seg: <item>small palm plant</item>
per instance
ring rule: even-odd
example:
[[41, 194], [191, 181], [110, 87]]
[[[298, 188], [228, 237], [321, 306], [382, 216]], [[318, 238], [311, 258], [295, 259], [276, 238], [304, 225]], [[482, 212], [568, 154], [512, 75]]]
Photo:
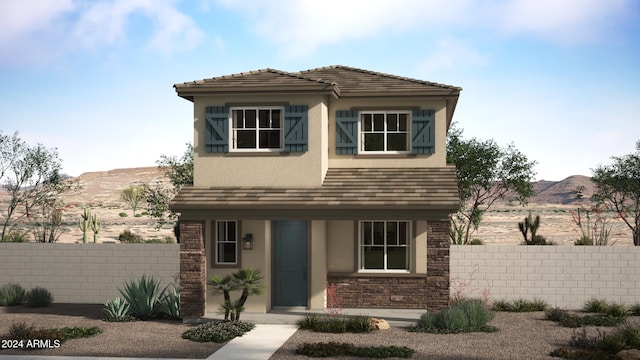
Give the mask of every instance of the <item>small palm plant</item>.
[[[225, 313], [225, 320], [238, 321], [240, 318], [240, 313], [244, 311], [244, 306], [247, 300], [250, 295], [261, 295], [263, 291], [263, 287], [261, 284], [263, 277], [259, 271], [252, 268], [241, 269], [232, 274], [223, 277], [215, 275], [210, 279], [209, 284], [213, 286], [213, 294], [223, 294], [224, 299], [224, 303], [220, 305], [220, 313]], [[240, 298], [231, 302], [230, 292], [242, 290]]]

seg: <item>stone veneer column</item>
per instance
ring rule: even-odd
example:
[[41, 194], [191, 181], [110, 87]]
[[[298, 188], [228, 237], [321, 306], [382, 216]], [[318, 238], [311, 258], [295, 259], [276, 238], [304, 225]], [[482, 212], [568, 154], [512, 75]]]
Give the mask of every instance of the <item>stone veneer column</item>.
[[448, 305], [450, 296], [450, 272], [449, 268], [450, 264], [450, 243], [449, 239], [450, 225], [450, 220], [429, 220], [427, 223], [427, 295], [427, 310], [431, 311], [443, 309]]
[[206, 271], [205, 236], [205, 221], [196, 221], [184, 220], [179, 222], [180, 234], [180, 307], [181, 315], [183, 319], [192, 318], [198, 318], [204, 316], [206, 303], [205, 297], [206, 285]]

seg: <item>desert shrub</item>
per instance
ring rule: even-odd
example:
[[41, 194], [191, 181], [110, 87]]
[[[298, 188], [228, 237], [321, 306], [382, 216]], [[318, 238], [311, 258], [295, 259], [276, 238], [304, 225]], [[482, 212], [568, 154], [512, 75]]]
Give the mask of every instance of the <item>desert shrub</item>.
[[371, 318], [364, 316], [357, 316], [353, 317], [343, 316], [332, 316], [324, 314], [311, 314], [296, 322], [299, 328], [325, 333], [342, 333], [349, 332], [356, 333], [369, 332], [373, 330]]
[[597, 314], [581, 316], [576, 314], [569, 313], [568, 311], [557, 308], [553, 308], [546, 312], [546, 316], [550, 320], [558, 322], [561, 326], [566, 327], [575, 328], [585, 326], [617, 326], [625, 321], [625, 317], [620, 317], [603, 314]]
[[124, 217], [123, 218], [128, 216], [129, 215], [124, 212], [120, 212], [119, 215], [120, 217]]
[[555, 357], [566, 359], [585, 360], [619, 360], [619, 357], [613, 354], [608, 354], [602, 351], [597, 350], [581, 349], [577, 349], [559, 348], [552, 351], [549, 355]]
[[598, 348], [609, 353], [615, 354], [622, 350], [629, 349], [640, 349], [640, 326], [624, 325], [612, 333], [604, 336], [604, 337], [598, 345]]
[[1, 239], [0, 238], [0, 242], [7, 242], [18, 243], [29, 242], [29, 240], [26, 232], [23, 232], [14, 230], [7, 234]]
[[409, 331], [420, 332], [448, 333], [471, 332], [492, 332], [498, 329], [487, 325], [493, 316], [485, 304], [480, 299], [463, 299], [436, 313], [428, 313], [423, 314], [415, 327], [408, 328]]
[[521, 299], [518, 299], [510, 301], [503, 300], [499, 301], [495, 301], [492, 306], [492, 311], [518, 312], [526, 312], [543, 311], [547, 308], [548, 304], [543, 300], [538, 299], [530, 300]]
[[589, 349], [598, 349], [599, 345], [602, 340], [606, 335], [606, 333], [598, 330], [597, 335], [593, 336], [589, 336], [585, 328], [582, 328], [581, 331], [574, 330], [570, 341], [569, 345], [576, 348]]
[[53, 296], [50, 291], [45, 288], [40, 287], [36, 287], [28, 291], [25, 295], [24, 299], [26, 303], [29, 307], [46, 307], [50, 305], [53, 301]]
[[28, 325], [24, 323], [15, 323], [10, 326], [9, 331], [8, 338], [18, 340], [59, 340], [62, 342], [69, 339], [84, 338], [90, 337], [102, 333], [101, 329], [97, 327], [86, 328], [84, 327], [71, 327], [42, 329], [36, 329], [34, 325]]
[[113, 299], [105, 302], [103, 310], [106, 315], [105, 321], [120, 322], [132, 320], [129, 310], [130, 308], [129, 304], [120, 297], [117, 297]]
[[593, 239], [587, 236], [581, 236], [580, 238], [574, 241], [574, 244], [577, 246], [593, 246]]
[[614, 317], [625, 317], [629, 315], [630, 313], [629, 309], [625, 306], [626, 305], [616, 303], [612, 303], [604, 310], [604, 314]]
[[153, 318], [157, 313], [160, 300], [164, 292], [159, 286], [159, 282], [152, 277], [147, 278], [144, 274], [141, 278], [136, 281], [132, 280], [128, 280], [125, 284], [124, 290], [119, 289], [120, 293], [129, 305], [129, 310], [131, 315], [141, 320], [145, 320]]
[[236, 337], [241, 336], [255, 328], [255, 324], [238, 321], [217, 321], [200, 325], [192, 329], [187, 330], [182, 334], [182, 338], [198, 342], [214, 342], [219, 343], [228, 341]]
[[604, 313], [606, 309], [607, 309], [609, 305], [607, 301], [603, 299], [599, 299], [593, 298], [589, 300], [588, 300], [583, 307], [583, 311], [591, 313]]
[[165, 236], [164, 238], [154, 238], [143, 241], [146, 243], [152, 243], [167, 244], [174, 243], [173, 237], [169, 236]]
[[140, 243], [144, 242], [143, 238], [139, 235], [133, 233], [129, 230], [125, 230], [120, 233], [118, 238], [120, 242], [127, 243]]
[[13, 306], [22, 304], [25, 296], [25, 291], [19, 284], [15, 283], [9, 283], [0, 287], [0, 306]]
[[158, 304], [158, 311], [165, 317], [171, 319], [180, 319], [180, 290], [174, 287], [171, 291], [165, 291], [160, 300]]
[[411, 358], [416, 351], [407, 347], [389, 346], [376, 346], [366, 347], [356, 346], [349, 343], [328, 342], [326, 343], [322, 342], [320, 343], [305, 343], [299, 346], [296, 350], [297, 354], [315, 357], [328, 357], [353, 356], [367, 358], [386, 358], [390, 357], [403, 358]]
[[629, 313], [634, 316], [640, 316], [640, 303], [635, 303], [629, 307]]
[[482, 240], [476, 238], [472, 239], [469, 243], [469, 245], [483, 245], [483, 244]]

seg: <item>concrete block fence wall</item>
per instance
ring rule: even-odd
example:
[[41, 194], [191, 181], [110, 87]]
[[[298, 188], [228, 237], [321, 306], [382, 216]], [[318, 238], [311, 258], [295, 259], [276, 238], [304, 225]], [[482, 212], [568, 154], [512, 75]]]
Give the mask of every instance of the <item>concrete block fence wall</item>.
[[163, 287], [167, 284], [174, 283], [179, 275], [179, 244], [103, 244], [27, 243], [0, 243], [0, 285], [12, 282], [18, 283], [27, 290], [36, 287], [43, 287], [50, 290], [56, 303], [76, 303], [99, 304], [120, 295], [118, 288], [122, 288], [127, 280], [139, 278], [143, 275], [152, 276], [161, 282]]
[[618, 246], [614, 247], [584, 246], [549, 246], [495, 245], [490, 246], [474, 245], [454, 245], [450, 250], [451, 295], [461, 292], [465, 296], [481, 297], [485, 293], [491, 300], [542, 299], [552, 306], [570, 309], [580, 309], [590, 298], [599, 298], [628, 305], [640, 302], [640, 247]]

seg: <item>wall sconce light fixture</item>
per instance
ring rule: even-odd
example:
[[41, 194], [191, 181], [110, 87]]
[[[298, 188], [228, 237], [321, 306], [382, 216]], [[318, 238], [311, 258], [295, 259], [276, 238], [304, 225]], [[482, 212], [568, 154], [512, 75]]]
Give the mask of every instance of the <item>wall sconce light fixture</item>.
[[253, 248], [253, 234], [249, 233], [248, 233], [242, 238], [243, 244], [243, 250], [252, 250]]

